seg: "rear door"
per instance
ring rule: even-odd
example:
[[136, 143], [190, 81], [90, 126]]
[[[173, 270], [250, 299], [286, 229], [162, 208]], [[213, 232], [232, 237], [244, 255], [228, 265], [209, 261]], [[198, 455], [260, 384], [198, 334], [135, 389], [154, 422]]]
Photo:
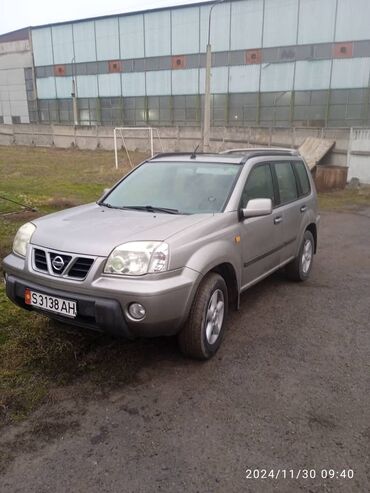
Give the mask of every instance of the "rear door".
[[286, 161], [278, 161], [273, 163], [273, 174], [278, 194], [278, 206], [276, 210], [281, 219], [283, 239], [284, 246], [281, 251], [281, 261], [283, 262], [294, 257], [297, 253], [298, 243], [300, 239], [300, 232], [302, 228], [302, 222], [304, 218], [307, 207], [305, 203], [306, 198], [302, 196], [300, 183], [293, 162], [285, 160]]
[[[254, 218], [245, 219], [241, 224], [243, 267], [242, 280], [242, 287], [245, 287], [279, 265], [280, 261], [280, 252], [283, 242], [282, 224], [279, 218], [280, 214], [275, 211], [271, 215]], [[241, 208], [245, 207], [250, 199], [261, 198], [270, 198], [275, 205], [276, 197], [274, 188], [272, 171], [270, 163], [259, 163], [254, 166], [250, 172], [243, 190], [241, 200]]]

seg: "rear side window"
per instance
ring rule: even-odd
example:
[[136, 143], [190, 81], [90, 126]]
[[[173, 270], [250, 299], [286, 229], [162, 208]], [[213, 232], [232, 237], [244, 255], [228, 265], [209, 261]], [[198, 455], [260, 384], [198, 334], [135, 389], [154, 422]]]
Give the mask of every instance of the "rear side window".
[[262, 164], [264, 165], [259, 165], [252, 169], [248, 177], [242, 196], [242, 208], [245, 208], [247, 204], [250, 199], [263, 198], [270, 198], [274, 204], [274, 191], [271, 170], [269, 164]]
[[290, 162], [279, 162], [274, 164], [277, 178], [280, 198], [280, 204], [287, 203], [297, 199], [298, 197], [297, 187], [296, 180], [292, 166]]
[[301, 191], [302, 195], [307, 195], [309, 194], [311, 189], [309, 179], [307, 173], [306, 167], [303, 162], [295, 162], [294, 165], [297, 172], [298, 178], [300, 183]]

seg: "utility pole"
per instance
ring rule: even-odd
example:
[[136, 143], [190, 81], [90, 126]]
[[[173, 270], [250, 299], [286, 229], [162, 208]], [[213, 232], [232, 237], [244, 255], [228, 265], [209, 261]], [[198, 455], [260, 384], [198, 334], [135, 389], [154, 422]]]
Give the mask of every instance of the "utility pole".
[[211, 62], [212, 58], [211, 43], [210, 39], [211, 37], [211, 17], [213, 8], [218, 4], [223, 2], [225, 0], [217, 0], [211, 7], [209, 12], [208, 27], [208, 39], [206, 53], [206, 63], [205, 86], [204, 115], [203, 136], [203, 152], [209, 152], [210, 148], [210, 130], [211, 108]]
[[79, 123], [78, 115], [77, 98], [77, 87], [76, 83], [74, 66], [75, 58], [73, 58], [71, 62], [72, 64], [72, 94], [71, 92], [73, 107], [73, 112], [74, 124], [76, 127]]

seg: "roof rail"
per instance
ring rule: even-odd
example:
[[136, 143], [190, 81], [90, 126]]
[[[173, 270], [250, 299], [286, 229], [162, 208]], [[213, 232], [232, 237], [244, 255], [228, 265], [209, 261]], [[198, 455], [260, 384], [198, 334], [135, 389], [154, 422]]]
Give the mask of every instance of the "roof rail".
[[289, 148], [276, 147], [272, 147], [254, 148], [251, 147], [247, 148], [241, 148], [229, 149], [219, 153], [222, 154], [232, 154], [255, 153], [259, 152], [264, 153], [278, 153], [292, 155], [299, 155], [299, 152], [297, 150]]
[[243, 158], [241, 162], [243, 164], [250, 159], [255, 157], [266, 156], [276, 155], [277, 156], [300, 156], [300, 154], [296, 151], [291, 152], [283, 151], [279, 150], [281, 151], [273, 151], [275, 152], [267, 151], [259, 151], [246, 154]]
[[[232, 149], [218, 153], [205, 153], [201, 152], [196, 154], [198, 156], [205, 156], [209, 154], [216, 156], [227, 156], [237, 158], [241, 155], [241, 159], [240, 164], [244, 164], [247, 160], [254, 157], [275, 155], [282, 156], [300, 156], [299, 152], [295, 149], [283, 148], [264, 147], [266, 148], [254, 148]], [[165, 157], [188, 156], [194, 155], [192, 152], [161, 152], [152, 156], [149, 160], [154, 159]]]
[[[189, 156], [193, 153], [191, 152], [160, 152], [158, 153], [153, 155], [150, 159], [152, 159], [160, 157], [164, 157], [179, 156]], [[199, 154], [203, 154], [201, 153], [197, 153], [197, 155]]]

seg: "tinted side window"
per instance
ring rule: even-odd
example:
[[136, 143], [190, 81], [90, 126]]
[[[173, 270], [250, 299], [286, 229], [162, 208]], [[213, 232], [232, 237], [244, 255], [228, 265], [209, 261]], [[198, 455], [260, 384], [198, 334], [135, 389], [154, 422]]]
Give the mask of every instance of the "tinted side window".
[[301, 187], [302, 195], [306, 195], [310, 193], [310, 184], [306, 168], [303, 162], [295, 162], [294, 165], [297, 172], [297, 173]]
[[246, 207], [247, 204], [250, 199], [261, 198], [271, 198], [274, 204], [274, 192], [273, 185], [272, 176], [269, 164], [264, 164], [262, 165], [258, 165], [254, 168], [253, 168], [248, 177], [242, 196], [242, 208]]
[[292, 166], [290, 162], [278, 162], [280, 163], [275, 163], [275, 167], [280, 197], [280, 203], [282, 204], [293, 201], [298, 197], [296, 180]]

